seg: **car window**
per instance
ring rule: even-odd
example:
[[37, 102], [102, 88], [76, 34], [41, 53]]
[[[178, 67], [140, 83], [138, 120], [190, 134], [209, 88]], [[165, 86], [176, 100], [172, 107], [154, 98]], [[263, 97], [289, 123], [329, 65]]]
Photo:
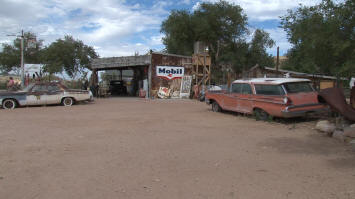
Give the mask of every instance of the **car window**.
[[250, 85], [248, 84], [243, 84], [242, 87], [242, 94], [252, 94], [252, 90]]
[[32, 88], [34, 85], [34, 83], [32, 83], [30, 84], [23, 89], [24, 92], [29, 92]]
[[47, 86], [45, 85], [36, 85], [32, 88], [32, 92], [40, 92], [47, 91]]
[[293, 93], [308, 92], [312, 92], [314, 91], [312, 87], [309, 82], [293, 82], [291, 83], [285, 83], [284, 86], [287, 92], [289, 93]]
[[263, 95], [283, 95], [285, 94], [283, 89], [281, 85], [266, 85], [256, 84], [255, 87], [256, 94]]
[[48, 87], [48, 91], [52, 92], [59, 91], [60, 91], [60, 88], [56, 85], [49, 85]]
[[238, 83], [234, 83], [233, 85], [232, 83], [231, 92], [234, 93], [241, 93], [242, 85], [243, 84]]

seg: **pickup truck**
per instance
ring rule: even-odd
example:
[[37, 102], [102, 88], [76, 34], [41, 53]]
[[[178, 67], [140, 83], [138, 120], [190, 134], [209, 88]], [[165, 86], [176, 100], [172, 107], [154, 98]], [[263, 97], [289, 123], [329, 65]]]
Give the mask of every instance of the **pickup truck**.
[[237, 80], [232, 83], [229, 90], [213, 91], [206, 91], [205, 102], [212, 105], [212, 111], [217, 112], [224, 110], [249, 114], [253, 114], [262, 120], [266, 120], [271, 117], [281, 117], [285, 118], [300, 117], [306, 116], [310, 114], [319, 114], [328, 112], [329, 108], [324, 104], [318, 102], [318, 94], [314, 89], [308, 79], [288, 78], [256, 78], [250, 79]]

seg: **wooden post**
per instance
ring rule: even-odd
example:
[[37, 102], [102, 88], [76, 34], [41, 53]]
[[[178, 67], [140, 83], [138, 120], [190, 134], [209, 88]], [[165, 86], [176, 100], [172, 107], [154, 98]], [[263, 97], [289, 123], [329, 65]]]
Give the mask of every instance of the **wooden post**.
[[276, 72], [278, 78], [279, 76], [279, 47], [277, 47], [277, 57], [276, 68]]
[[148, 92], [146, 96], [146, 98], [151, 98], [152, 96], [151, 97], [152, 85], [152, 64], [150, 64], [148, 68]]

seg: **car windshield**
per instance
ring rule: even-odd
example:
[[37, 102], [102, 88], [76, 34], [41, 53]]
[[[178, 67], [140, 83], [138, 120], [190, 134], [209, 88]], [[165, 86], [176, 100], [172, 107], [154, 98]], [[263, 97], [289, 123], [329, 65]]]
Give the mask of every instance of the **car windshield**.
[[30, 84], [23, 89], [22, 91], [27, 92], [29, 92], [34, 85], [34, 83], [32, 83]]
[[281, 85], [268, 85], [256, 84], [255, 87], [256, 94], [261, 95], [283, 95], [285, 94], [283, 89]]
[[312, 86], [311, 86], [309, 82], [294, 82], [290, 83], [285, 83], [284, 86], [287, 92], [290, 93], [294, 93], [309, 92], [313, 92], [314, 90]]

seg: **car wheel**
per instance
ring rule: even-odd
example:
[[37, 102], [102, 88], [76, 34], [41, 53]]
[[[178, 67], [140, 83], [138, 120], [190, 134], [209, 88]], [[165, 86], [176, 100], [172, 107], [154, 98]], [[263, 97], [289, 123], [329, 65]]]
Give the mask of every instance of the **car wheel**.
[[271, 118], [269, 114], [265, 111], [261, 109], [255, 109], [254, 111], [254, 115], [257, 121], [258, 120], [266, 121], [269, 120]]
[[2, 106], [4, 109], [13, 109], [16, 107], [16, 103], [15, 100], [11, 99], [7, 99], [3, 101]]
[[62, 105], [65, 106], [71, 106], [75, 103], [74, 102], [73, 98], [67, 97], [62, 100]]
[[221, 108], [217, 102], [213, 102], [212, 105], [212, 111], [215, 112], [221, 112], [222, 109]]

